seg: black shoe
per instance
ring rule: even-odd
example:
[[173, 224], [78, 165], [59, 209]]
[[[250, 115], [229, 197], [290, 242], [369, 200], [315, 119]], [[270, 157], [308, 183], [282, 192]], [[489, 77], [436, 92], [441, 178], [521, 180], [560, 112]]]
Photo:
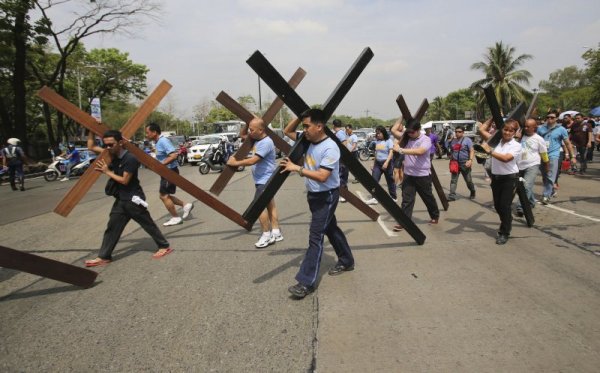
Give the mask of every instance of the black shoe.
[[474, 191], [470, 193], [470, 197], [468, 197], [472, 200], [476, 198], [476, 194]]
[[497, 237], [496, 242], [497, 245], [502, 245], [506, 243], [508, 240], [508, 236], [503, 234], [501, 234]]
[[449, 196], [447, 199], [449, 202], [456, 201], [456, 197], [452, 196]]
[[346, 266], [340, 263], [338, 263], [333, 267], [329, 269], [328, 274], [332, 276], [338, 275], [344, 272], [350, 271], [354, 270], [354, 265], [350, 266]]
[[314, 291], [314, 288], [298, 283], [297, 284], [289, 287], [288, 290], [290, 293], [296, 297], [301, 299], [305, 297]]
[[516, 216], [521, 217], [525, 216], [524, 215], [524, 212], [520, 210], [517, 210], [516, 212]]

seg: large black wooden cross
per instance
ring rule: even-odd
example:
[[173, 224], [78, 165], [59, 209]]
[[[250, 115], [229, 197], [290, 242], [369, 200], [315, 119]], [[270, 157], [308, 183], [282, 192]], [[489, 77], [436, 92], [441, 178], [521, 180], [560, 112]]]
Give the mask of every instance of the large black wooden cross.
[[[497, 130], [491, 138], [487, 140], [488, 145], [493, 148], [498, 145], [502, 138], [502, 129], [504, 126], [504, 121], [494, 91], [493, 87], [491, 84], [483, 88], [486, 99], [492, 115], [493, 120], [496, 125]], [[526, 195], [526, 191], [523, 180], [519, 179], [516, 191], [519, 197], [520, 204], [521, 204], [526, 221], [528, 227], [532, 227], [535, 221], [529, 200]], [[519, 103], [517, 107], [508, 115], [507, 119], [513, 119], [518, 121], [521, 128], [523, 127], [524, 122], [525, 106], [523, 103]]]
[[[402, 95], [399, 95], [396, 101], [404, 119], [406, 120], [407, 124], [413, 122], [420, 122], [421, 118], [425, 115], [429, 105], [427, 100], [425, 98], [416, 113], [415, 117], [413, 117]], [[445, 211], [447, 211], [449, 207], [449, 203], [435, 170], [432, 161], [430, 168], [431, 173], [432, 177], [432, 181], [435, 189]]]
[[[423, 244], [426, 237], [410, 218], [405, 215], [399, 206], [379, 184], [375, 181], [371, 175], [363, 166], [339, 140], [327, 126], [324, 131], [340, 147], [341, 159], [357, 179], [405, 229], [418, 244]], [[256, 51], [247, 61], [250, 66], [262, 79], [286, 104], [295, 115], [299, 116], [310, 107], [302, 99], [260, 52]], [[373, 56], [373, 53], [370, 48], [365, 48], [360, 55], [322, 107], [326, 119], [329, 119], [341, 101], [351, 88]], [[244, 218], [250, 222], [254, 222], [281, 186], [289, 174], [289, 172], [280, 173], [283, 167], [279, 167], [267, 183], [264, 192], [255, 199], [243, 214]], [[307, 142], [304, 137], [300, 136], [288, 155], [293, 162], [297, 163], [303, 155]]]
[[[364, 201], [355, 195], [347, 188], [340, 188], [340, 195], [348, 201], [352, 205], [362, 212], [373, 221], [377, 220], [379, 216], [379, 213], [366, 204]], [[226, 93], [222, 92], [217, 96], [217, 100], [227, 108], [247, 123], [255, 117]], [[280, 137], [267, 127], [266, 129], [266, 133], [274, 142], [277, 148], [278, 148], [286, 154], [291, 153], [291, 146]], [[213, 193], [221, 191], [223, 187], [219, 179], [217, 179], [210, 190]], [[242, 159], [245, 158], [249, 151], [243, 151], [241, 146], [234, 156], [238, 159]], [[244, 142], [245, 145], [247, 143], [252, 144], [253, 142], [249, 135]], [[279, 97], [275, 101], [280, 101], [283, 105], [283, 103]], [[266, 114], [263, 118], [265, 121]]]

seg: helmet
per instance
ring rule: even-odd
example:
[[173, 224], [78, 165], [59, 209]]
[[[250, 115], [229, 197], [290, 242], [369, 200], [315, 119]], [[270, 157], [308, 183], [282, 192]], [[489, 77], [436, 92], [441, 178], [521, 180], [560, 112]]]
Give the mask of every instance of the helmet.
[[221, 141], [225, 142], [229, 141], [228, 140], [227, 136], [223, 136], [225, 135], [221, 136]]
[[17, 146], [20, 141], [18, 138], [9, 138], [7, 141], [8, 144], [15, 146]]

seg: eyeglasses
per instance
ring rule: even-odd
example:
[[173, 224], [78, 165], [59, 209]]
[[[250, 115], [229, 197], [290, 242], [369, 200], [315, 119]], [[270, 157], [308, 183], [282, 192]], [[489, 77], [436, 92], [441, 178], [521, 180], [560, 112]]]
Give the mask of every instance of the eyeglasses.
[[109, 144], [105, 143], [101, 146], [106, 149], [107, 148], [111, 148], [115, 146], [116, 144], [117, 143], [113, 143]]
[[415, 131], [413, 130], [406, 130], [406, 133], [410, 135], [415, 133]]

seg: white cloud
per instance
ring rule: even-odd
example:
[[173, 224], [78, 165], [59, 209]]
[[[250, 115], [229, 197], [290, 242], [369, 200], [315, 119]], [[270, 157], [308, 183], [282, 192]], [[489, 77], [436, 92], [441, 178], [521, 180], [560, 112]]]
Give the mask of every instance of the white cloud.
[[239, 0], [239, 4], [245, 8], [263, 10], [267, 9], [273, 11], [279, 10], [288, 11], [313, 10], [318, 9], [323, 9], [338, 8], [344, 5], [344, 0]]
[[329, 30], [327, 26], [311, 20], [288, 20], [278, 19], [280, 20], [256, 18], [257, 19], [240, 19], [235, 24], [236, 32], [245, 38], [252, 37], [257, 37], [274, 38], [291, 35], [301, 35], [308, 36], [325, 33]]

